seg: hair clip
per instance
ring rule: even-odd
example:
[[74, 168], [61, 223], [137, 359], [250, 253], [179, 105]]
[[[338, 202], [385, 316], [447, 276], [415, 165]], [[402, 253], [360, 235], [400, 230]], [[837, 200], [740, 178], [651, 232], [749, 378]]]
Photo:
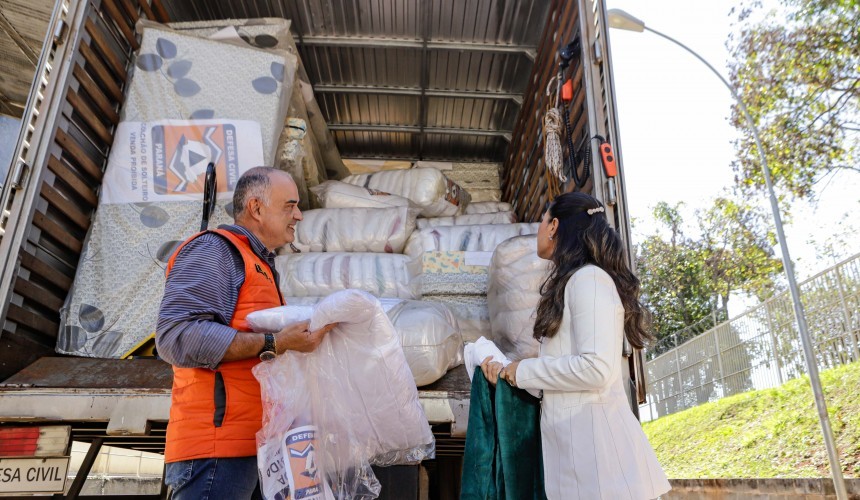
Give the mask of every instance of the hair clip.
[[594, 213], [603, 212], [605, 211], [604, 207], [600, 206], [595, 208], [589, 209], [587, 211], [588, 215], [593, 215]]

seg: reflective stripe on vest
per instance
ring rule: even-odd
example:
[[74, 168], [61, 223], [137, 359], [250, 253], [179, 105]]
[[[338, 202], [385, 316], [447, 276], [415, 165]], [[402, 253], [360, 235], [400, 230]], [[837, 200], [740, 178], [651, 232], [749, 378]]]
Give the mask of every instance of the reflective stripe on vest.
[[[262, 405], [259, 384], [252, 374], [252, 368], [260, 361], [256, 358], [222, 363], [216, 371], [206, 368], [173, 368], [174, 375], [170, 413], [166, 439], [165, 458], [166, 463], [202, 458], [217, 458], [256, 456], [256, 433], [262, 426]], [[269, 265], [253, 252], [247, 237], [216, 228], [210, 232], [218, 234], [234, 245], [243, 258], [245, 276], [230, 325], [238, 331], [251, 331], [245, 319], [250, 312], [284, 305], [283, 299]], [[206, 232], [201, 232], [186, 240], [172, 255], [167, 266], [168, 276], [181, 249], [189, 242]]]

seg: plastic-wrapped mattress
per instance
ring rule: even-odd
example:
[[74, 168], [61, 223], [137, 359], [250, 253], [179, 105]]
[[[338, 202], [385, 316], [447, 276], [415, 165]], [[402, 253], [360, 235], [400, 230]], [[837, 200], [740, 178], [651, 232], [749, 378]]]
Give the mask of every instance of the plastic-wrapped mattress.
[[514, 213], [510, 211], [504, 212], [496, 212], [476, 214], [469, 214], [445, 217], [427, 218], [419, 218], [417, 221], [417, 229], [423, 229], [430, 227], [446, 226], [469, 225], [504, 224], [510, 224], [516, 222]]
[[415, 228], [417, 210], [404, 207], [396, 208], [371, 208], [325, 209], [310, 210], [303, 213], [303, 220], [297, 224], [294, 245], [303, 252], [349, 252], [402, 253], [407, 239]]
[[392, 297], [408, 299], [420, 299], [420, 291], [409, 267], [410, 257], [400, 254], [326, 252], [328, 253], [301, 253], [280, 255], [275, 259], [276, 270], [279, 275], [280, 289], [285, 296], [305, 296], [324, 297], [341, 290], [352, 289], [364, 290], [378, 297]]
[[456, 215], [462, 212], [470, 199], [469, 195], [454, 182], [445, 177], [440, 171], [434, 168], [413, 168], [406, 170], [398, 170], [382, 171], [371, 174], [350, 175], [342, 180], [347, 183], [401, 196], [407, 198], [421, 208], [421, 215], [425, 217], [435, 217]]
[[547, 275], [549, 262], [538, 257], [536, 253], [537, 245], [537, 236], [523, 236], [510, 239], [499, 245], [493, 255], [489, 271], [489, 286], [487, 296], [493, 339], [496, 344], [510, 359], [517, 360], [537, 356], [539, 344], [533, 337], [534, 312], [540, 298], [540, 288]]
[[202, 189], [206, 166], [211, 161], [217, 165], [219, 193], [210, 227], [232, 222], [231, 194], [238, 176], [250, 167], [272, 163], [287, 104], [297, 60], [288, 53], [234, 45], [178, 33], [156, 24], [143, 22], [137, 26], [141, 33], [141, 47], [137, 56], [102, 184], [100, 202], [83, 249], [73, 286], [62, 309], [57, 349], [61, 353], [95, 357], [121, 357], [154, 332], [163, 289], [165, 264], [178, 243], [199, 230], [202, 210]]

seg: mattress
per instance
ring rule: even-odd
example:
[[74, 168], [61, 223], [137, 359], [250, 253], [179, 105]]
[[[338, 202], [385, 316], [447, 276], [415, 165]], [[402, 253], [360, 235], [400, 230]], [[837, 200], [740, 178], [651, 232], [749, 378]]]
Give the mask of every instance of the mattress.
[[297, 59], [283, 51], [269, 51], [198, 38], [149, 22], [140, 24], [141, 42], [103, 180], [100, 202], [84, 246], [73, 286], [62, 309], [57, 352], [82, 356], [114, 358], [123, 356], [154, 332], [163, 290], [165, 263], [178, 243], [201, 229], [202, 187], [207, 162], [215, 162], [219, 173], [217, 201], [210, 227], [232, 222], [231, 192], [239, 175], [252, 166], [272, 163], [279, 135], [283, 127], [286, 98]]
[[420, 257], [421, 265], [421, 274], [417, 282], [422, 295], [431, 294], [486, 295], [488, 280], [488, 266], [491, 252], [432, 251], [431, 251], [423, 253]]

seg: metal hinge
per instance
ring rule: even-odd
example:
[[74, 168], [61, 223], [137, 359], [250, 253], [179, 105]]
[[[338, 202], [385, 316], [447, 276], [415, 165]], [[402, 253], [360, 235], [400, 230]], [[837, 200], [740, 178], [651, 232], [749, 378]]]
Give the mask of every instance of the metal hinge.
[[53, 40], [54, 44], [58, 46], [65, 43], [68, 32], [68, 25], [61, 19], [57, 24], [57, 25], [54, 31]]
[[15, 169], [10, 177], [12, 189], [22, 189], [28, 179], [31, 171], [30, 166], [26, 162], [19, 160], [16, 164]]
[[602, 50], [599, 41], [595, 41], [593, 46], [594, 48], [593, 53], [594, 51], [594, 57], [595, 59], [593, 63], [598, 64], [602, 63]]

